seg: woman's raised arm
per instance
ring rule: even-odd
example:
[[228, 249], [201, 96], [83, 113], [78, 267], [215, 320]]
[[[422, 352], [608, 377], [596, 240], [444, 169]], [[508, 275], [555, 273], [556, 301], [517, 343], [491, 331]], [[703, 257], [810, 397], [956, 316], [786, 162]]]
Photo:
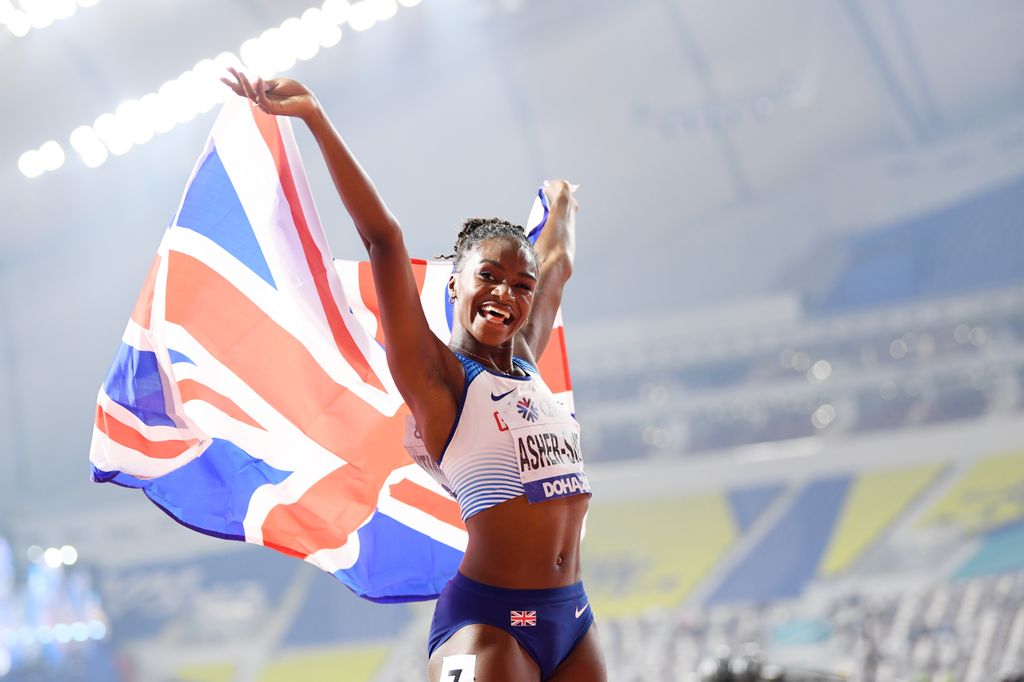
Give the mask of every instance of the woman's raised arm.
[[544, 183], [544, 190], [548, 198], [549, 212], [547, 222], [535, 244], [540, 270], [539, 281], [529, 321], [520, 332], [517, 338], [516, 354], [530, 358], [535, 362], [541, 357], [550, 337], [555, 317], [561, 304], [564, 287], [572, 274], [575, 255], [575, 219], [578, 203], [573, 194], [574, 187], [564, 180], [555, 180]]
[[252, 84], [244, 74], [231, 69], [235, 82], [225, 79], [221, 80], [238, 94], [246, 97], [266, 113], [301, 118], [307, 125], [320, 148], [338, 193], [368, 251], [375, 245], [386, 247], [402, 239], [398, 223], [380, 196], [372, 182], [334, 127], [312, 92], [305, 85], [290, 79], [259, 80]]
[[[444, 417], [449, 402], [451, 414], [448, 424], [454, 419], [454, 394], [462, 388], [450, 385], [460, 380], [461, 365], [431, 330], [422, 309], [418, 290], [399, 223], [387, 207], [371, 180], [349, 149], [310, 90], [297, 81], [286, 79], [250, 82], [244, 74], [230, 70], [236, 81], [221, 79], [237, 94], [246, 97], [267, 114], [299, 117], [306, 123], [320, 148], [338, 193], [367, 250], [372, 268], [385, 338], [387, 359], [392, 376], [403, 397], [419, 420], [419, 407], [428, 411], [430, 417]], [[433, 414], [440, 404], [442, 415]]]

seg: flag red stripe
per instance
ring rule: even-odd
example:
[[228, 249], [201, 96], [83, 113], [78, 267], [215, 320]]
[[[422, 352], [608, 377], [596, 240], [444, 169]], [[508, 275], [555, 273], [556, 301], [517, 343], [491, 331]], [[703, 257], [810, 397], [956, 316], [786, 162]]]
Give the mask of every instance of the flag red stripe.
[[[375, 338], [382, 346], [386, 346], [383, 327], [381, 319], [378, 299], [372, 273], [372, 268], [369, 262], [361, 261], [358, 265], [358, 283], [360, 296], [366, 308], [375, 316], [377, 323]], [[422, 296], [427, 267], [424, 261], [412, 260], [411, 265], [418, 293]], [[441, 291], [437, 295], [441, 297]]]
[[230, 399], [205, 385], [190, 379], [184, 379], [177, 383], [182, 403], [186, 403], [192, 400], [201, 400], [215, 407], [225, 414], [239, 421], [259, 429], [264, 430], [262, 426]]
[[159, 254], [152, 263], [148, 272], [143, 286], [137, 299], [131, 315], [131, 319], [144, 329], [149, 329], [152, 304], [156, 276], [160, 263]]
[[170, 459], [180, 455], [199, 441], [193, 440], [184, 441], [180, 440], [152, 441], [146, 438], [139, 432], [109, 415], [98, 404], [96, 415], [96, 427], [115, 443], [137, 451], [144, 455], [157, 459]]
[[556, 327], [552, 332], [547, 345], [542, 355], [538, 360], [538, 369], [545, 382], [554, 394], [571, 390], [572, 386], [566, 349], [564, 327]]
[[363, 380], [378, 389], [384, 390], [383, 385], [368, 363], [352, 337], [335, 302], [330, 288], [324, 256], [317, 246], [306, 221], [278, 126], [274, 117], [252, 109], [256, 124], [275, 162], [283, 191], [289, 206], [292, 218], [318, 295], [336, 344], [345, 359]]
[[407, 479], [390, 486], [390, 495], [394, 499], [419, 509], [441, 521], [461, 529], [465, 527], [462, 521], [457, 502], [447, 496], [443, 496]]

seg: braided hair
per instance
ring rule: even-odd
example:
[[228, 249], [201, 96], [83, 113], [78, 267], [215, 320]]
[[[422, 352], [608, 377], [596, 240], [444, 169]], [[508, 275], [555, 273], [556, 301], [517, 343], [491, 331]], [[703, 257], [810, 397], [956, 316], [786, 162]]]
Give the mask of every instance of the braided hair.
[[537, 256], [532, 243], [528, 240], [524, 228], [503, 219], [474, 217], [465, 220], [455, 242], [453, 254], [441, 257], [454, 260], [454, 269], [459, 271], [467, 253], [482, 242], [491, 239], [503, 239], [519, 245], [525, 249], [536, 264]]

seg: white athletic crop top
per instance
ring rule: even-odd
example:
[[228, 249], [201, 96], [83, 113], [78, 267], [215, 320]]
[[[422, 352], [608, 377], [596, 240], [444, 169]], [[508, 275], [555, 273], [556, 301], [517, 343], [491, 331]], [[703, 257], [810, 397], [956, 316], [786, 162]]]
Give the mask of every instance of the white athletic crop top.
[[412, 417], [408, 417], [404, 445], [415, 461], [432, 475], [459, 503], [463, 520], [509, 499], [525, 494], [531, 503], [591, 492], [583, 467], [579, 425], [566, 406], [557, 400], [532, 365], [517, 357], [512, 361], [527, 373], [527, 377], [516, 377], [490, 371], [471, 359], [456, 354], [465, 368], [466, 378], [464, 391], [448, 441], [437, 463], [426, 450]]

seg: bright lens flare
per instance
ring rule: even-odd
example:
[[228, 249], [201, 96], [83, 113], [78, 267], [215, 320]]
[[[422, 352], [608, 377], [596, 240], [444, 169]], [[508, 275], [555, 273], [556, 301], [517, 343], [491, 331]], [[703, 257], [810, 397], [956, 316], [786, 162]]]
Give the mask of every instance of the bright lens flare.
[[[422, 0], [324, 0], [321, 5], [308, 8], [298, 17], [291, 18], [242, 43], [237, 54], [224, 51], [212, 59], [204, 59], [177, 78], [160, 86], [158, 90], [124, 102], [115, 111], [101, 114], [92, 125], [79, 126], [70, 133], [68, 142], [88, 168], [100, 167], [111, 155], [118, 156], [207, 112], [231, 95], [220, 81], [230, 68], [247, 72], [250, 78], [271, 78], [292, 68], [297, 62], [312, 59], [323, 49], [338, 44], [342, 36], [340, 25], [346, 22], [353, 30], [364, 31], [395, 16], [400, 7], [415, 7]], [[75, 14], [77, 9], [96, 5], [100, 0], [19, 0], [20, 10], [9, 0], [0, 0], [0, 20], [15, 37]], [[65, 161], [65, 151], [58, 142], [50, 140], [38, 148], [24, 152], [18, 159], [18, 169], [25, 177], [34, 178], [61, 167]]]

